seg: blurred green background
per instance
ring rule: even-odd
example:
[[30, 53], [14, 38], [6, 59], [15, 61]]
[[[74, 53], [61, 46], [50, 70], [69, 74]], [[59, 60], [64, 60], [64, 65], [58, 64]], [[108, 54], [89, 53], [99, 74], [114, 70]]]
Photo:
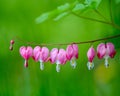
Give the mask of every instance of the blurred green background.
[[[120, 96], [120, 43], [119, 45], [120, 38], [115, 39], [110, 41], [114, 43], [116, 47], [117, 53], [114, 59], [109, 59], [110, 66], [107, 70], [104, 66], [104, 60], [100, 60], [96, 57], [94, 61], [95, 65], [94, 70], [89, 71], [86, 65], [88, 61], [86, 55], [87, 51], [90, 46], [90, 44], [79, 45], [79, 58], [77, 61], [77, 67], [74, 71], [70, 66], [69, 62], [63, 66], [61, 66], [61, 72], [57, 73], [55, 69], [55, 64], [53, 65], [49, 63], [45, 63], [45, 70], [41, 71], [39, 68], [39, 63], [35, 63], [31, 58], [29, 61], [29, 66], [27, 69], [23, 67], [24, 60], [19, 53], [19, 47], [26, 44], [17, 40], [16, 39], [13, 52], [9, 51], [9, 41], [16, 36], [20, 37], [26, 41], [33, 41], [39, 43], [57, 43], [74, 42], [90, 40], [101, 38], [114, 35], [119, 34], [119, 31], [108, 25], [100, 23], [82, 19], [72, 14], [69, 15], [56, 22], [49, 20], [45, 22], [40, 24], [35, 24], [35, 20], [38, 16], [44, 12], [50, 11], [54, 9], [58, 6], [67, 2], [70, 3], [74, 2], [74, 0], [0, 0], [0, 59], [0, 96]], [[109, 12], [109, 0], [102, 0], [98, 10], [107, 18], [110, 19]], [[115, 23], [119, 25], [120, 23], [120, 4], [115, 4], [114, 0], [112, 2], [112, 6], [114, 18]], [[94, 18], [103, 19], [93, 11], [89, 11], [83, 14], [89, 17]], [[55, 47], [62, 48], [66, 48], [66, 46], [47, 46], [50, 50]], [[100, 42], [96, 42], [98, 43], [94, 43], [94, 47], [95, 49]]]

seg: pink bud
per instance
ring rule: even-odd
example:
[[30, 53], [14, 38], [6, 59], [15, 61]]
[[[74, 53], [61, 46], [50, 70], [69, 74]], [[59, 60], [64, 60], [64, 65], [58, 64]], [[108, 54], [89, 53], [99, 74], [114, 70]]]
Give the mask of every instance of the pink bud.
[[52, 64], [56, 62], [57, 55], [58, 53], [58, 49], [57, 48], [53, 48], [50, 53], [50, 61]]
[[95, 51], [93, 47], [90, 47], [87, 53], [87, 55], [89, 62], [92, 62], [95, 56]]
[[33, 51], [33, 59], [37, 62], [39, 60], [41, 52], [41, 48], [38, 46], [36, 46]]
[[14, 40], [11, 40], [10, 43], [11, 44], [13, 45], [14, 44]]
[[90, 47], [87, 53], [87, 55], [89, 62], [87, 64], [88, 69], [90, 70], [94, 68], [94, 65], [93, 60], [95, 56], [95, 51], [93, 47]]
[[12, 52], [13, 48], [14, 40], [11, 40], [10, 42], [10, 46], [9, 48]]

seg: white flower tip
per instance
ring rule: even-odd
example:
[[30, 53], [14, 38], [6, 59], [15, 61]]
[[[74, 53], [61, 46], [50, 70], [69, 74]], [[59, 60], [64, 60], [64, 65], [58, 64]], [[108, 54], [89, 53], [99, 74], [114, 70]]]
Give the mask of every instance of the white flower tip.
[[56, 69], [57, 72], [60, 72], [60, 64], [57, 64]]
[[59, 69], [55, 69], [57, 70], [55, 71], [59, 73], [61, 71]]
[[40, 67], [41, 70], [44, 70], [44, 68]]
[[94, 67], [94, 63], [92, 62], [88, 62], [87, 64], [88, 70], [92, 70]]
[[108, 68], [109, 67], [108, 58], [105, 58], [105, 67]]
[[76, 65], [76, 61], [75, 60], [71, 60], [70, 63], [73, 69], [75, 69], [77, 64]]
[[108, 68], [109, 66], [109, 64], [107, 63], [105, 63], [105, 67]]
[[40, 69], [43, 70], [44, 70], [44, 63], [42, 62], [40, 62]]
[[76, 68], [76, 64], [73, 64], [71, 65], [74, 70]]

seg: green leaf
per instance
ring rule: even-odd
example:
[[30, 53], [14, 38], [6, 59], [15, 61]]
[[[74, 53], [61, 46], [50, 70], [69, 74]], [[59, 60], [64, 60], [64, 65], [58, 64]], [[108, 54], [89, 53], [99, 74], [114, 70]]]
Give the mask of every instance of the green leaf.
[[117, 4], [120, 3], [120, 0], [115, 0], [116, 5]]
[[36, 23], [41, 23], [47, 20], [49, 16], [50, 13], [45, 13], [41, 15], [36, 19]]
[[57, 7], [57, 10], [62, 11], [64, 11], [70, 8], [70, 4], [68, 3], [65, 4]]
[[87, 4], [85, 5], [92, 8], [97, 9], [100, 4], [102, 0], [85, 0], [85, 2], [83, 3]]
[[65, 12], [63, 13], [62, 13], [55, 18], [54, 17], [54, 21], [58, 21], [59, 20], [65, 16], [66, 16], [70, 13], [69, 12]]
[[[75, 7], [72, 8], [71, 6], [72, 10], [70, 11], [75, 12], [80, 11], [84, 9], [85, 9], [85, 5], [78, 2], [76, 2], [72, 5]], [[58, 21], [59, 20], [65, 16], [66, 16], [71, 12], [67, 11], [65, 12], [64, 12], [57, 16], [54, 20], [54, 21]], [[65, 5], [67, 6], [63, 8], [67, 10], [68, 7], [69, 9], [68, 4]], [[63, 7], [64, 6], [61, 6], [61, 10]]]
[[[69, 3], [66, 3], [67, 4], [61, 5], [61, 6], [57, 7], [57, 9], [54, 10], [46, 13], [41, 14], [36, 20], [36, 22], [38, 24], [38, 23], [41, 23], [51, 18], [53, 18], [58, 15], [62, 13], [63, 13], [61, 16], [59, 16], [56, 18], [56, 20], [63, 17], [65, 14], [64, 12], [65, 12], [70, 9], [71, 5]], [[63, 15], [63, 16], [62, 15]]]
[[47, 20], [49, 20], [49, 19], [54, 17], [55, 16], [59, 13], [57, 10], [52, 10], [54, 11], [47, 12], [40, 15], [35, 21], [37, 24], [42, 23]]
[[85, 9], [85, 5], [80, 3], [79, 3], [77, 4], [76, 4], [72, 11], [74, 12]]
[[75, 12], [81, 10], [85, 8], [84, 4], [82, 4], [77, 1], [74, 2], [74, 3], [70, 5], [71, 4], [66, 3], [63, 7], [63, 5], [58, 7], [57, 9], [62, 11], [64, 13], [59, 14], [54, 20], [54, 21], [58, 21], [59, 20], [65, 16], [69, 15], [70, 11]]
[[55, 18], [54, 19], [54, 21], [57, 21], [65, 16], [67, 16], [71, 11], [74, 12], [81, 11], [82, 12], [83, 11], [84, 12], [88, 9], [90, 8], [87, 6], [93, 6], [93, 4], [94, 6], [99, 6], [97, 5], [96, 4], [95, 2], [95, 5], [94, 5], [94, 3], [95, 1], [100, 1], [102, 0], [85, 0], [85, 4], [82, 4], [77, 1], [76, 1], [71, 4], [67, 3], [63, 5], [57, 7], [55, 10], [41, 14], [36, 20], [36, 23], [41, 23], [47, 20]]

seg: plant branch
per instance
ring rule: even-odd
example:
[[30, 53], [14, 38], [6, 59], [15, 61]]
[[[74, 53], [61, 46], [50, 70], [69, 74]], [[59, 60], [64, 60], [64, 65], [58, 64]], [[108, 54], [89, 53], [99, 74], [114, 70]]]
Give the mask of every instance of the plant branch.
[[72, 12], [72, 14], [73, 14], [78, 17], [88, 20], [98, 22], [105, 24], [107, 24], [119, 30], [120, 30], [120, 26], [117, 25], [112, 22], [109, 22], [96, 19], [87, 17], [81, 16], [77, 14]]
[[92, 40], [80, 42], [76, 42], [64, 43], [52, 43], [46, 44], [42, 43], [40, 44], [33, 42], [29, 42], [25, 41], [22, 39], [18, 37], [15, 38], [20, 41], [22, 40], [23, 43], [23, 40], [25, 44], [29, 45], [33, 45], [46, 46], [58, 45], [59, 46], [63, 45], [76, 44], [81, 44], [92, 43], [100, 41], [109, 40], [107, 39], [112, 39], [120, 37], [120, 34], [117, 35], [109, 37], [103, 38]]
[[93, 10], [104, 19], [107, 21], [109, 21], [105, 16], [100, 13], [97, 9]]
[[72, 14], [78, 17], [92, 21], [98, 22], [106, 24], [111, 25], [111, 22], [108, 22], [96, 19], [87, 17], [81, 16], [77, 14], [72, 12]]
[[[47, 46], [58, 45], [59, 46], [63, 45], [76, 44], [83, 44], [90, 43], [91, 44], [95, 42], [101, 41], [105, 40], [103, 41], [110, 39], [112, 39], [120, 37], [120, 34], [117, 35], [109, 37], [103, 38], [92, 40], [80, 42], [76, 42], [64, 43], [51, 43], [47, 44], [43, 43], [39, 44], [34, 42], [28, 42], [18, 37], [16, 37], [14, 38], [20, 41], [23, 42], [28, 45], [32, 45]], [[111, 21], [110, 22], [105, 18], [107, 17], [105, 17], [97, 10], [94, 11], [106, 20], [106, 21], [96, 19], [87, 17], [81, 16], [73, 12], [71, 12], [72, 14], [78, 17], [88, 20], [97, 22], [110, 25], [111, 26], [119, 30], [120, 30], [120, 26], [116, 25], [113, 21], [112, 11], [111, 2], [112, 4], [111, 0], [108, 1], [110, 1], [109, 5], [110, 3], [110, 13]]]

